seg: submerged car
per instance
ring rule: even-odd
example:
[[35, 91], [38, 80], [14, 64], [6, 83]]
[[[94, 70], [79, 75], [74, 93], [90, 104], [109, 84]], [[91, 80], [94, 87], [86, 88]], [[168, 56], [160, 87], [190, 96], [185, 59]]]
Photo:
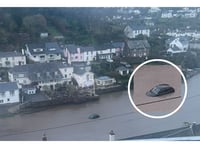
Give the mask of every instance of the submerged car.
[[147, 92], [146, 93], [147, 96], [154, 97], [160, 96], [168, 94], [175, 92], [175, 89], [168, 84], [160, 84], [158, 85], [157, 85]]
[[93, 114], [92, 114], [87, 118], [92, 119], [96, 119], [100, 117], [100, 115], [95, 113]]

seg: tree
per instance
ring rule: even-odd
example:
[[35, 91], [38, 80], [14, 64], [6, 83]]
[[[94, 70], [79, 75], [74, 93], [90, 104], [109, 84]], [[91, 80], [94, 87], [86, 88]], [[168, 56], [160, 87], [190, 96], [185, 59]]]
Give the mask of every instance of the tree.
[[36, 34], [34, 33], [39, 33], [47, 30], [47, 23], [46, 19], [43, 15], [39, 14], [35, 15], [33, 15], [24, 17], [23, 20], [23, 25], [26, 30], [31, 33]]

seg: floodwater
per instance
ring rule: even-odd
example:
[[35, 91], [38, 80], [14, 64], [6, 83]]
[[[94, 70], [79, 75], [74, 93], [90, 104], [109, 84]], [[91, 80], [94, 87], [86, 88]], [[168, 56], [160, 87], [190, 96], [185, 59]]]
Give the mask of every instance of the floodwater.
[[[43, 132], [47, 134], [47, 139], [55, 141], [60, 140], [68, 140], [72, 141], [81, 140], [108, 140], [109, 136], [108, 134], [112, 129], [116, 135], [116, 139], [120, 139], [125, 138], [166, 130], [182, 127], [184, 122], [195, 122], [200, 123], [199, 113], [200, 111], [200, 86], [199, 88], [200, 80], [200, 75], [196, 75], [188, 81], [188, 96], [182, 108], [178, 112], [171, 116], [163, 119], [151, 119], [142, 115], [135, 110], [132, 106], [129, 100], [127, 91], [116, 92], [114, 93], [102, 95], [98, 101], [92, 102], [87, 103], [79, 105], [71, 105], [59, 106], [47, 110], [34, 113], [31, 114], [17, 115], [13, 117], [3, 118], [0, 119], [0, 140], [7, 140], [38, 141], [42, 139]], [[98, 113], [101, 117], [97, 119], [88, 119], [88, 116], [93, 113]]]

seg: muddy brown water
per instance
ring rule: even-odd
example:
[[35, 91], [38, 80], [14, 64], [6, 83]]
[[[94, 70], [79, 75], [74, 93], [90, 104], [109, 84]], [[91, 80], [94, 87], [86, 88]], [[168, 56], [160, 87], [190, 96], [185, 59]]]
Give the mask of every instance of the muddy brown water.
[[[116, 93], [106, 94], [101, 96], [100, 100], [83, 104], [77, 105], [71, 105], [59, 106], [47, 110], [34, 113], [31, 114], [17, 115], [13, 117], [3, 118], [0, 119], [0, 140], [25, 141], [35, 141], [42, 140], [43, 133], [46, 133], [48, 140], [55, 140], [53, 141], [62, 140], [72, 141], [81, 140], [108, 140], [109, 136], [108, 134], [112, 129], [116, 135], [116, 139], [120, 139], [135, 136], [181, 127], [183, 126], [183, 122], [195, 122], [200, 123], [199, 113], [200, 111], [200, 75], [196, 75], [188, 81], [188, 96], [182, 108], [175, 114], [167, 118], [163, 119], [152, 119], [145, 117], [136, 111], [132, 106], [129, 100], [127, 91], [115, 92]], [[87, 117], [93, 113], [98, 113], [100, 116], [100, 118], [91, 120]]]

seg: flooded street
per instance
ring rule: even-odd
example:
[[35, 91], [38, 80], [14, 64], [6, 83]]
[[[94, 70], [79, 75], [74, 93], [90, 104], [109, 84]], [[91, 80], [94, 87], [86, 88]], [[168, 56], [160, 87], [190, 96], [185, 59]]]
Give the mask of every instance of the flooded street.
[[[58, 106], [54, 108], [39, 112], [31, 114], [17, 115], [13, 117], [3, 118], [0, 119], [0, 140], [35, 140], [33, 141], [41, 140], [44, 132], [46, 133], [48, 140], [108, 140], [108, 134], [112, 129], [116, 135], [116, 139], [120, 139], [135, 136], [181, 127], [183, 126], [183, 122], [195, 122], [200, 123], [200, 119], [198, 115], [200, 111], [200, 93], [199, 89], [200, 79], [200, 75], [198, 75], [188, 80], [188, 96], [182, 108], [175, 114], [167, 118], [163, 119], [152, 119], [145, 117], [137, 112], [132, 106], [129, 100], [127, 91], [116, 92], [114, 93], [102, 95], [98, 101], [88, 103], [79, 105], [72, 105]], [[98, 113], [101, 117], [97, 119], [88, 119], [88, 116], [93, 113]]]

